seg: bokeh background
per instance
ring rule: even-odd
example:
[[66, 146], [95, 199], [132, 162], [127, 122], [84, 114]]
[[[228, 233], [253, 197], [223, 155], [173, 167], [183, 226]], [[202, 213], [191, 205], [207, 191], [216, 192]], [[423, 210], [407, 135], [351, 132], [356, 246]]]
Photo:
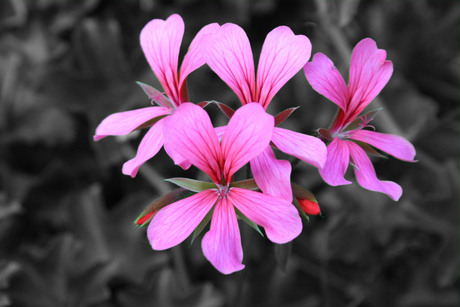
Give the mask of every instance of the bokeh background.
[[[459, 24], [460, 6], [458, 1], [383, 1], [223, 0], [209, 1], [187, 0], [165, 1], [138, 0], [124, 1], [85, 0], [5, 0], [0, 2], [0, 306], [120, 306], [402, 306], [407, 307], [458, 306], [459, 302]], [[143, 229], [133, 226], [133, 219], [155, 199], [173, 188], [161, 179], [177, 176], [194, 178], [196, 170], [184, 171], [174, 166], [163, 150], [142, 168], [135, 180], [121, 174], [122, 163], [132, 157], [143, 132], [124, 138], [108, 138], [95, 143], [91, 138], [98, 123], [110, 113], [148, 106], [149, 100], [134, 81], [141, 81], [160, 88], [143, 55], [138, 40], [140, 30], [152, 18], [166, 19], [172, 13], [180, 13], [186, 24], [182, 56], [197, 31], [206, 24], [232, 22], [241, 25], [248, 34], [257, 60], [266, 34], [276, 26], [287, 25], [297, 34], [307, 35], [312, 42], [314, 52], [327, 53], [345, 77], [352, 48], [361, 38], [372, 37], [386, 51], [395, 68], [391, 81], [369, 108], [385, 107], [374, 122], [378, 131], [403, 135], [416, 146], [419, 163], [405, 163], [392, 158], [373, 161], [379, 178], [396, 181], [403, 186], [404, 194], [397, 204], [385, 195], [364, 190], [357, 185], [330, 187], [323, 182], [315, 169], [302, 162], [294, 161], [293, 180], [315, 193], [322, 209], [322, 216], [312, 216], [301, 235], [290, 244], [276, 246], [243, 223], [241, 229], [246, 269], [228, 276], [220, 274], [205, 259], [201, 251], [199, 238], [191, 245], [189, 239], [180, 246], [161, 252], [151, 250]], [[288, 128], [314, 135], [317, 128], [328, 128], [337, 107], [312, 90], [300, 71], [276, 96], [268, 111], [274, 115], [286, 107], [301, 106], [283, 125]], [[189, 76], [190, 97], [195, 102], [213, 99], [238, 107], [236, 95], [205, 66]], [[225, 123], [225, 117], [212, 105], [207, 110], [214, 115], [216, 124]]]

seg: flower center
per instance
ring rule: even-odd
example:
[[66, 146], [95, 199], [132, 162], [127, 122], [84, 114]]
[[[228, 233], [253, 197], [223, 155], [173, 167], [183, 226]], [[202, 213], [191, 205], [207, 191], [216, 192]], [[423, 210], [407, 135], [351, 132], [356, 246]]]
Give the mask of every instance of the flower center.
[[337, 138], [342, 139], [342, 140], [347, 138], [348, 137], [348, 133], [349, 132], [340, 130], [332, 134], [332, 138]]
[[219, 198], [223, 198], [226, 197], [229, 191], [229, 187], [228, 185], [224, 186], [220, 185], [217, 185], [217, 192], [219, 196]]

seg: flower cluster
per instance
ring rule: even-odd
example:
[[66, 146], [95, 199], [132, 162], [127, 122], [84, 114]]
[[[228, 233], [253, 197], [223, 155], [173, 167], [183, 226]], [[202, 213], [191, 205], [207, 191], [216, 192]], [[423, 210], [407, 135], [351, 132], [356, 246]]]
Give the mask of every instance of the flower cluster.
[[[402, 137], [375, 132], [369, 124], [377, 112], [373, 111], [360, 116], [365, 107], [371, 102], [387, 83], [392, 73], [392, 63], [386, 60], [386, 51], [377, 48], [375, 42], [368, 38], [358, 43], [353, 52], [348, 87], [330, 59], [323, 54], [317, 53], [310, 63], [311, 43], [305, 35], [296, 35], [286, 26], [277, 27], [268, 34], [263, 45], [256, 74], [250, 42], [244, 30], [235, 24], [211, 24], [204, 27], [195, 36], [179, 69], [178, 64], [179, 52], [185, 25], [180, 15], [172, 15], [166, 20], [155, 19], [149, 22], [141, 32], [140, 43], [148, 62], [164, 89], [164, 93], [145, 84], [139, 83], [156, 106], [113, 114], [104, 119], [96, 130], [95, 141], [110, 135], [125, 135], [137, 129], [150, 127], [139, 145], [136, 156], [123, 165], [123, 173], [135, 177], [140, 167], [163, 147], [174, 163], [186, 169], [193, 165], [208, 175], [212, 181], [207, 182], [184, 178], [173, 178], [168, 180], [180, 187], [161, 198], [143, 212], [135, 222], [139, 225], [148, 225], [147, 235], [153, 249], [164, 250], [179, 244], [192, 234], [194, 239], [211, 220], [209, 231], [202, 238], [202, 249], [205, 256], [221, 273], [228, 274], [244, 268], [241, 240], [237, 219], [241, 219], [260, 232], [259, 226], [263, 227], [266, 235], [272, 242], [281, 244], [291, 241], [301, 233], [302, 223], [300, 216], [315, 215], [321, 213], [314, 195], [290, 181], [292, 166], [287, 160], [277, 160], [273, 149], [277, 149], [317, 168], [324, 181], [333, 186], [352, 183], [343, 178], [349, 164], [353, 165], [358, 183], [364, 188], [384, 193], [397, 201], [403, 192], [397, 183], [377, 179], [374, 168], [366, 153], [378, 153], [372, 146], [402, 160], [414, 162], [415, 151], [413, 146]], [[296, 108], [287, 109], [276, 116], [265, 113], [268, 105], [282, 86], [303, 68], [308, 81], [315, 90], [338, 105], [339, 111], [329, 129], [319, 129], [320, 138], [278, 127]], [[186, 81], [189, 74], [206, 63], [235, 93], [242, 105], [236, 110], [216, 101], [191, 104], [188, 94]], [[228, 125], [214, 128], [210, 118], [203, 108], [213, 102], [229, 117]], [[249, 162], [253, 178], [235, 182], [234, 174]]]

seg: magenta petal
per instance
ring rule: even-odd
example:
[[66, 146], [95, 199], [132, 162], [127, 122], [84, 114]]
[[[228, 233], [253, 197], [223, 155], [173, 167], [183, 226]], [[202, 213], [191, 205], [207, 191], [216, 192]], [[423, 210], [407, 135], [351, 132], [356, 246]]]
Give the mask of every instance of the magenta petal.
[[274, 117], [266, 113], [261, 105], [257, 103], [250, 103], [238, 109], [231, 118], [229, 122], [222, 138], [222, 152], [225, 160], [224, 169], [224, 176], [229, 183], [233, 174], [243, 166], [263, 151], [269, 144], [271, 138], [274, 125]]
[[268, 195], [258, 192], [237, 188], [231, 188], [228, 197], [229, 201], [249, 219], [264, 228], [268, 238], [274, 243], [283, 244], [292, 240], [300, 234], [302, 229], [302, 223], [297, 208], [288, 201], [284, 199]]
[[359, 130], [349, 135], [349, 138], [367, 143], [379, 149], [388, 153], [398, 159], [405, 161], [411, 162], [415, 162], [414, 159], [416, 152], [414, 146], [408, 141], [400, 136], [381, 133], [376, 132], [367, 130]]
[[272, 140], [275, 145], [282, 151], [308, 163], [318, 168], [322, 168], [326, 160], [327, 151], [326, 146], [321, 140], [315, 137], [291, 131], [283, 128], [275, 127], [273, 131]]
[[142, 30], [140, 36], [140, 43], [146, 58], [151, 67], [164, 89], [170, 99], [176, 104], [180, 104], [180, 95], [178, 86], [178, 60], [180, 48], [184, 31], [184, 23], [181, 17], [176, 14], [172, 14], [167, 20], [155, 19], [150, 21]]
[[364, 188], [369, 190], [374, 191], [380, 192], [386, 194], [391, 198], [396, 201], [401, 197], [402, 193], [402, 188], [397, 184], [393, 182], [389, 181], [382, 181], [377, 178], [374, 168], [369, 158], [363, 149], [358, 145], [351, 141], [345, 141], [348, 147], [354, 164], [356, 165], [355, 169], [355, 173], [358, 183]]
[[163, 131], [165, 119], [162, 119], [150, 128], [143, 138], [138, 148], [136, 156], [132, 159], [124, 163], [122, 170], [123, 174], [128, 175], [134, 178], [136, 175], [140, 166], [157, 154], [158, 151], [160, 150], [164, 143]]
[[257, 86], [258, 92], [256, 101], [262, 104], [266, 109], [273, 97], [285, 83], [301, 70], [310, 57], [311, 53], [311, 44], [308, 38], [303, 35], [295, 35], [289, 27], [284, 26], [280, 26], [271, 31], [267, 36], [264, 42], [259, 60], [257, 76]]
[[326, 183], [332, 186], [351, 184], [352, 183], [344, 178], [345, 173], [348, 167], [350, 154], [346, 142], [338, 138], [334, 138], [332, 142], [327, 146], [327, 159], [325, 164], [323, 168], [319, 170], [320, 174]]
[[285, 160], [277, 160], [270, 146], [267, 146], [267, 148], [250, 162], [252, 172], [257, 185], [265, 194], [279, 197], [291, 202], [293, 198], [290, 180], [291, 172], [291, 164]]
[[194, 165], [206, 173], [216, 182], [220, 182], [221, 178], [220, 162], [222, 155], [220, 145], [208, 114], [200, 107], [191, 103], [184, 103], [177, 108], [174, 114], [168, 117], [164, 129], [166, 147], [169, 153], [173, 153], [172, 159], [177, 155], [188, 160]]
[[124, 135], [128, 134], [143, 124], [157, 117], [166, 115], [170, 113], [169, 109], [162, 107], [148, 107], [144, 108], [130, 111], [115, 113], [110, 115], [103, 120], [96, 129], [96, 132], [94, 136], [94, 140], [97, 141], [109, 135]]
[[201, 40], [203, 53], [207, 63], [210, 67], [238, 96], [243, 105], [254, 101], [255, 87], [255, 77], [253, 56], [248, 37], [242, 28], [234, 24], [228, 23], [223, 25], [220, 29], [212, 34], [206, 36]]
[[201, 40], [204, 35], [210, 34], [218, 30], [221, 27], [216, 23], [212, 23], [204, 27], [198, 32], [193, 40], [190, 45], [187, 53], [184, 58], [181, 66], [180, 71], [179, 78], [180, 76], [179, 88], [183, 88], [182, 87], [188, 75], [192, 72], [200, 67], [205, 64], [205, 60], [202, 56], [203, 51], [201, 49]]
[[219, 142], [222, 138], [225, 132], [227, 126], [219, 126], [221, 127], [216, 127], [214, 128], [217, 136], [219, 140]]
[[173, 149], [175, 148], [170, 148], [168, 145], [168, 143], [164, 143], [164, 148], [166, 152], [174, 162], [177, 166], [178, 165], [185, 170], [189, 169], [191, 165], [191, 162], [184, 158]]
[[244, 265], [242, 264], [243, 254], [239, 229], [235, 211], [228, 199], [224, 197], [218, 200], [213, 213], [210, 229], [203, 238], [202, 243], [202, 249], [205, 256], [217, 270], [224, 274], [229, 274], [243, 269]]
[[185, 240], [190, 235], [203, 219], [215, 203], [218, 197], [216, 191], [212, 190], [206, 190], [168, 205], [157, 212], [154, 216], [147, 230], [147, 235], [153, 249], [158, 250], [162, 250], [170, 248], [179, 244]]
[[348, 90], [345, 81], [331, 60], [325, 55], [321, 53], [316, 53], [311, 62], [305, 64], [304, 69], [305, 74], [308, 81], [310, 83], [314, 90], [329, 99], [340, 107], [343, 111], [347, 111]]
[[349, 110], [355, 110], [354, 112], [356, 116], [372, 101], [388, 82], [393, 72], [393, 66], [391, 61], [385, 61], [386, 57], [386, 50], [378, 49], [376, 43], [371, 38], [367, 38], [360, 41], [353, 50], [350, 66], [349, 81], [349, 95], [354, 97], [359, 90], [362, 98], [358, 100], [356, 99], [350, 103]]

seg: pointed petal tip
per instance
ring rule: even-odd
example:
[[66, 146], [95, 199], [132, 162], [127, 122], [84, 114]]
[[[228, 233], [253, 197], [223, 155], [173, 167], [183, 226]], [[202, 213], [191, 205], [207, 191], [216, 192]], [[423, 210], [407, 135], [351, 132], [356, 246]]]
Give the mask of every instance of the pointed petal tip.
[[98, 141], [106, 137], [108, 135], [97, 135], [97, 134], [93, 136], [93, 140], [96, 141]]
[[282, 128], [276, 127], [273, 129], [272, 141], [278, 148], [280, 150], [322, 170], [326, 161], [327, 155], [327, 149], [325, 144], [319, 138]]
[[382, 193], [386, 194], [391, 198], [396, 201], [398, 201], [402, 194], [402, 190], [401, 186], [394, 182], [390, 181], [383, 181], [378, 179], [373, 165], [371, 161], [365, 152], [360, 146], [355, 143], [351, 141], [347, 141], [346, 143], [349, 149], [352, 160], [352, 162], [357, 166], [354, 168], [354, 172], [359, 185], [368, 190]]
[[244, 268], [242, 263], [243, 253], [240, 234], [236, 214], [233, 205], [229, 202], [227, 198], [220, 198], [215, 205], [210, 227], [210, 229], [205, 235], [202, 240], [202, 246], [203, 254], [214, 267], [224, 274], [229, 274]]
[[136, 161], [135, 158], [124, 163], [122, 169], [122, 173], [133, 178], [135, 178], [137, 174], [140, 167], [140, 165], [136, 165]]

